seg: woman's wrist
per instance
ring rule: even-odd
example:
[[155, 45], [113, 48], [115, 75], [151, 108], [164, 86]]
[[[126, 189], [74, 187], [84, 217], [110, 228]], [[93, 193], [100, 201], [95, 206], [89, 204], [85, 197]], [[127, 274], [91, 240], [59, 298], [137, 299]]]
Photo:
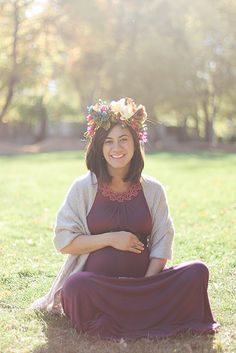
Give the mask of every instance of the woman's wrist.
[[109, 232], [101, 234], [102, 237], [104, 242], [104, 247], [109, 246], [113, 246], [114, 238], [114, 233], [112, 232]]
[[165, 265], [166, 265], [167, 259], [157, 258], [151, 258], [150, 261], [148, 268], [146, 272], [145, 277], [147, 277], [155, 275], [159, 273], [164, 269]]

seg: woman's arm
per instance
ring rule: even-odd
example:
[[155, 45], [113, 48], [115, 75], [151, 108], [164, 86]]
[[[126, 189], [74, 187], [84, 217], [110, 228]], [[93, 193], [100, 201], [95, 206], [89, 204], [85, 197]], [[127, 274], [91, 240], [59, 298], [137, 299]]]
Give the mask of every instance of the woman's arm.
[[151, 258], [148, 268], [146, 272], [145, 277], [147, 277], [152, 276], [157, 274], [163, 270], [166, 264], [167, 260], [168, 259], [155, 258]]
[[128, 251], [136, 253], [140, 253], [144, 250], [144, 246], [135, 235], [129, 232], [123, 231], [115, 232], [106, 233], [95, 235], [80, 235], [73, 239], [70, 244], [61, 249], [61, 253], [66, 254], [72, 254], [77, 255], [89, 253], [102, 248], [109, 246], [111, 246], [119, 250]]

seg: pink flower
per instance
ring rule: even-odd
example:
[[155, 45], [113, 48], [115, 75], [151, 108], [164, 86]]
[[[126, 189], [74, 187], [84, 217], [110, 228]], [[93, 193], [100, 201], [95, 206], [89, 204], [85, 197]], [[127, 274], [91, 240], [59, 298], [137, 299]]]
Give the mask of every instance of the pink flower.
[[87, 114], [86, 120], [89, 122], [91, 122], [93, 119], [92, 115], [90, 113], [88, 116]]
[[95, 129], [93, 125], [92, 126], [88, 126], [87, 131], [89, 134], [89, 135], [93, 135]]
[[102, 105], [101, 107], [101, 111], [104, 112], [108, 111], [107, 110], [107, 106], [106, 105]]
[[143, 142], [147, 142], [147, 132], [145, 131], [143, 132], [139, 132], [138, 137], [139, 135], [139, 140]]

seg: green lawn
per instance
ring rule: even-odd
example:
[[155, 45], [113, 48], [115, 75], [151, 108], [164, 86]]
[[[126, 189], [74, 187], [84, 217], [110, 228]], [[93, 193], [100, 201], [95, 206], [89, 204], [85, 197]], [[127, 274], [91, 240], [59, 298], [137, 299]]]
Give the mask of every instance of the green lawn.
[[236, 352], [235, 326], [235, 288], [236, 246], [235, 242], [236, 208], [236, 156], [232, 154], [202, 152], [194, 154], [170, 153], [153, 154], [146, 157], [145, 173], [153, 175], [165, 185], [176, 230], [173, 263], [194, 259], [200, 259], [208, 263], [210, 271], [209, 294], [214, 316], [222, 325], [220, 332], [213, 337], [207, 337], [184, 335], [175, 338], [160, 340], [155, 342], [144, 339], [136, 341], [119, 343], [102, 341], [84, 336], [78, 336], [70, 327], [66, 319], [31, 312], [28, 308], [32, 301], [46, 292], [53, 280], [63, 260], [63, 256], [55, 252], [52, 242], [52, 229], [56, 213], [71, 182], [79, 175], [83, 174], [86, 170], [83, 160], [83, 153], [66, 152], [42, 154], [0, 157], [0, 323], [0, 353], [47, 353], [104, 352], [161, 353], [191, 353]]

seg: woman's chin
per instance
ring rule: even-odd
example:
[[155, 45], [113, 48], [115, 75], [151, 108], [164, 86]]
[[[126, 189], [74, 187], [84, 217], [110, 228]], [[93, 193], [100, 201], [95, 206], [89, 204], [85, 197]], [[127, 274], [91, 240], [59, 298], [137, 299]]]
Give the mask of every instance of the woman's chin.
[[112, 171], [112, 170], [116, 171], [120, 170], [124, 170], [125, 173], [127, 173], [129, 168], [129, 163], [130, 165], [129, 161], [128, 163], [125, 161], [112, 161], [108, 162], [108, 170]]

